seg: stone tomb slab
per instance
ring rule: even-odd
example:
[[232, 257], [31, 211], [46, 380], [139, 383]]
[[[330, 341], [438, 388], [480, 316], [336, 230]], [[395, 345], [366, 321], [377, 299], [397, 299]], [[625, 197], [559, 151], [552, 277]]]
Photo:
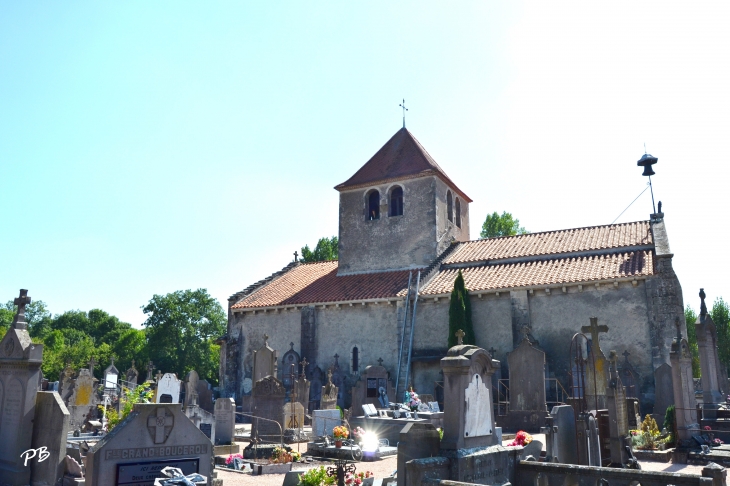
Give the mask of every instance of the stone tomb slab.
[[213, 447], [209, 439], [189, 420], [178, 406], [161, 404], [136, 404], [131, 414], [91, 448], [86, 458], [86, 485], [91, 486], [127, 485], [142, 486], [153, 486], [159, 470], [168, 465], [178, 464], [184, 471], [197, 472], [208, 479], [210, 485], [213, 468]]

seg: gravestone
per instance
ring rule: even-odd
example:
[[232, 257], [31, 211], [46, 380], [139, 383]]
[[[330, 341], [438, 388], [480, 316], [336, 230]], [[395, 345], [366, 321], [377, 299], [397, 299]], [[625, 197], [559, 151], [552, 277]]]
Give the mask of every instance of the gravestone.
[[285, 429], [304, 428], [304, 408], [302, 404], [298, 402], [291, 402], [283, 405], [282, 412], [282, 427]]
[[[296, 400], [297, 402], [301, 403], [304, 409], [305, 413], [308, 411], [310, 396], [311, 382], [306, 378], [306, 374], [302, 372], [297, 379], [294, 384]], [[306, 360], [303, 360], [300, 364], [302, 370], [306, 369], [307, 364], [308, 364]]]
[[576, 422], [575, 413], [573, 407], [569, 405], [559, 405], [554, 407], [550, 413], [553, 418], [554, 425], [557, 429], [555, 433], [555, 454], [556, 462], [567, 464], [579, 464], [576, 445]]
[[693, 385], [692, 360], [687, 340], [682, 337], [680, 325], [678, 319], [675, 323], [677, 330], [677, 336], [673, 342], [670, 354], [671, 367], [674, 390], [675, 417], [678, 440], [682, 441], [691, 439], [693, 431], [700, 428], [697, 418], [696, 402]]
[[[290, 349], [282, 357], [282, 382], [288, 394], [290, 393], [293, 382], [292, 378], [297, 379], [296, 378], [298, 374], [298, 368], [300, 360], [300, 356], [293, 348], [295, 343], [291, 342], [290, 345]], [[291, 370], [294, 369], [294, 376], [292, 377]]]
[[513, 352], [507, 357], [509, 372], [510, 411], [547, 411], [545, 392], [545, 353], [532, 345], [528, 337], [524, 336], [521, 342]]
[[583, 326], [580, 330], [584, 333], [590, 333], [591, 339], [590, 353], [587, 360], [585, 385], [586, 389], [585, 398], [589, 409], [597, 408], [598, 409], [606, 409], [606, 390], [608, 386], [608, 362], [600, 346], [599, 334], [608, 332], [609, 328], [605, 325], [598, 325], [598, 319], [595, 317], [590, 317], [590, 326]]
[[609, 368], [610, 378], [609, 386], [607, 390], [607, 402], [609, 422], [610, 458], [612, 467], [623, 467], [628, 464], [628, 458], [624, 445], [628, 432], [628, 421], [626, 403], [626, 394], [617, 369], [617, 353], [612, 350], [609, 357], [610, 370]]
[[56, 484], [57, 479], [62, 477], [64, 472], [68, 432], [70, 415], [59, 394], [55, 392], [38, 392], [36, 399], [36, 405], [32, 436], [32, 448], [38, 450], [43, 446], [49, 455], [42, 461], [34, 460], [30, 463], [31, 469], [31, 485], [37, 485], [46, 484], [51, 485]]
[[137, 387], [138, 381], [139, 373], [135, 367], [135, 360], [132, 360], [131, 367], [126, 371], [125, 376], [126, 386], [131, 390]]
[[721, 388], [725, 381], [722, 375], [722, 365], [719, 360], [717, 345], [717, 334], [716, 327], [711, 317], [707, 312], [704, 289], [700, 289], [701, 307], [700, 314], [697, 319], [695, 325], [702, 377], [703, 407], [703, 419], [713, 420], [717, 418], [717, 410], [720, 404], [725, 402]]
[[628, 425], [630, 430], [639, 428], [641, 423], [641, 418], [640, 407], [639, 402], [637, 398], [628, 397], [626, 400]]
[[185, 380], [185, 395], [184, 406], [187, 407], [193, 405], [198, 405], [198, 391], [197, 393], [199, 378], [198, 374], [194, 369], [186, 375]]
[[70, 427], [72, 431], [83, 427], [86, 421], [95, 418], [97, 414], [97, 408], [99, 401], [95, 388], [95, 381], [89, 369], [80, 369], [78, 375], [74, 381], [73, 391], [66, 405], [70, 415]]
[[0, 342], [0, 478], [11, 484], [27, 484], [30, 477], [30, 468], [24, 466], [24, 461], [20, 454], [31, 448], [32, 431], [42, 356], [43, 345], [33, 344], [26, 328], [25, 308], [32, 300], [27, 295], [27, 290], [22, 289], [18, 298], [13, 301], [18, 307], [12, 325]]
[[343, 409], [349, 408], [346, 394], [347, 378], [341, 368], [338, 361], [339, 355], [335, 353], [334, 358], [335, 361], [331, 368], [332, 374], [330, 379], [337, 389], [337, 405]]
[[252, 392], [254, 407], [253, 415], [257, 417], [253, 419], [251, 434], [252, 438], [260, 438], [266, 441], [279, 441], [283, 432], [283, 428], [281, 423], [282, 417], [282, 408], [286, 395], [286, 391], [281, 382], [273, 376], [268, 376], [255, 383]]
[[630, 354], [627, 350], [623, 352], [624, 359], [619, 368], [621, 380], [626, 390], [627, 396], [637, 398], [639, 391], [638, 386], [641, 382], [640, 377], [635, 369], [628, 359]]
[[596, 420], [592, 415], [589, 415], [587, 423], [588, 427], [586, 431], [586, 435], [589, 445], [588, 452], [589, 450], [588, 466], [602, 467], [601, 448], [600, 437]]
[[321, 404], [322, 388], [325, 381], [324, 374], [319, 366], [315, 366], [309, 373], [310, 379], [310, 391], [309, 404], [308, 408], [310, 412], [319, 409]]
[[541, 427], [540, 432], [545, 435], [546, 441], [546, 453], [545, 462], [557, 462], [556, 458], [557, 450], [557, 428], [554, 424], [554, 418], [552, 415], [548, 415], [545, 419], [545, 426]]
[[404, 426], [401, 431], [399, 437], [397, 459], [397, 469], [399, 473], [397, 476], [397, 486], [406, 486], [407, 482], [407, 476], [406, 463], [412, 460], [439, 456], [439, 450], [440, 438], [438, 430], [431, 423], [420, 423], [412, 422]]
[[667, 363], [663, 363], [654, 370], [655, 395], [653, 412], [653, 416], [658, 422], [662, 422], [667, 408], [674, 403], [674, 392], [672, 366]]
[[180, 403], [180, 395], [181, 383], [175, 373], [166, 373], [158, 380], [155, 398], [155, 403]]
[[337, 409], [327, 409], [325, 410], [315, 410], [312, 414], [312, 432], [315, 437], [318, 437], [326, 435], [332, 435], [333, 427], [341, 425], [341, 420], [340, 411]]
[[210, 413], [214, 413], [213, 395], [213, 391], [209, 383], [205, 380], [200, 380], [197, 387], [198, 401], [200, 408]]
[[66, 405], [67, 404], [73, 392], [74, 384], [74, 378], [75, 372], [71, 366], [69, 361], [61, 374], [59, 382], [59, 394]]
[[155, 477], [160, 477], [159, 472], [164, 466], [179, 467], [186, 475], [196, 472], [207, 478], [209, 485], [212, 481], [213, 465], [213, 448], [210, 441], [184, 414], [179, 406], [158, 404], [135, 404], [131, 414], [90, 449], [86, 459], [86, 486], [131, 485], [153, 485]]
[[215, 445], [228, 445], [233, 443], [235, 432], [235, 411], [236, 407], [234, 398], [220, 398], [215, 401]]
[[[118, 369], [114, 365], [114, 355], [111, 358], [111, 364], [105, 370], [103, 375], [104, 379], [103, 385], [105, 390], [110, 392], [115, 393], [117, 388], [119, 377], [119, 373]], [[93, 370], [91, 370], [92, 375], [93, 377]]]
[[338, 387], [333, 384], [332, 379], [332, 370], [328, 370], [328, 381], [326, 385], [322, 387], [321, 392], [320, 401], [320, 405], [319, 409], [324, 410], [335, 409], [337, 405], [338, 391]]
[[389, 378], [389, 374], [383, 366], [375, 365], [370, 365], [361, 373], [360, 378], [352, 389], [352, 409], [354, 414], [359, 414], [363, 404], [371, 404], [378, 408], [389, 408], [386, 399], [391, 400], [395, 400], [395, 390]]
[[496, 444], [495, 426], [493, 414], [493, 401], [491, 389], [492, 376], [501, 364], [492, 358], [484, 349], [471, 345], [463, 345], [459, 336], [459, 344], [449, 349], [446, 357], [440, 360], [444, 376], [444, 432], [441, 448], [445, 450], [454, 450], [488, 446]]
[[254, 351], [253, 366], [253, 371], [252, 382], [255, 383], [268, 376], [277, 376], [277, 352], [268, 345], [269, 336], [265, 334], [264, 337], [264, 345], [258, 350]]

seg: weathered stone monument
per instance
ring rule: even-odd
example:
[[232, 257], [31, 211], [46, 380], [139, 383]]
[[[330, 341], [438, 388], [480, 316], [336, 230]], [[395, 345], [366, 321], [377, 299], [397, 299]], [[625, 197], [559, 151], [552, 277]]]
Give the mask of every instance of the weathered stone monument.
[[162, 468], [168, 466], [180, 468], [185, 475], [197, 472], [208, 479], [208, 484], [212, 483], [213, 463], [213, 448], [210, 441], [183, 413], [179, 406], [159, 404], [136, 404], [131, 414], [91, 448], [86, 459], [86, 486], [106, 486], [116, 484], [152, 484]]
[[180, 403], [180, 393], [181, 383], [175, 373], [166, 373], [158, 380], [155, 398], [155, 403]]
[[554, 457], [556, 462], [567, 464], [579, 464], [576, 441], [576, 420], [574, 408], [569, 405], [559, 405], [554, 407], [550, 413], [553, 418], [553, 423], [555, 428], [554, 445]]
[[137, 387], [139, 373], [135, 367], [135, 360], [132, 360], [131, 367], [126, 371], [125, 376], [125, 381], [126, 381], [125, 385], [131, 390]]
[[[296, 378], [298, 374], [296, 370], [300, 361], [300, 355], [294, 349], [294, 343], [290, 342], [290, 349], [282, 356], [282, 382], [288, 394], [291, 392], [291, 387], [293, 386], [293, 382]], [[291, 369], [295, 369], [294, 374], [292, 376]]]
[[304, 408], [299, 401], [283, 404], [282, 411], [282, 418], [281, 424], [284, 429], [298, 429], [304, 427]]
[[32, 436], [32, 449], [39, 450], [42, 446], [49, 455], [42, 461], [36, 458], [30, 462], [31, 472], [31, 485], [55, 485], [58, 479], [62, 477], [64, 472], [70, 415], [58, 392], [38, 392], [36, 399], [36, 405]]
[[184, 384], [185, 392], [184, 407], [186, 407], [194, 405], [198, 405], [198, 391], [197, 393], [199, 378], [198, 374], [194, 369], [186, 375]]
[[310, 397], [310, 389], [311, 383], [306, 377], [305, 370], [308, 363], [305, 358], [303, 361], [299, 363], [302, 371], [298, 378], [294, 381], [294, 389], [296, 400], [297, 402], [301, 403], [305, 412], [308, 410]]
[[231, 398], [220, 398], [215, 401], [215, 445], [228, 445], [233, 443], [235, 432], [235, 401]]
[[703, 409], [703, 419], [715, 419], [721, 403], [725, 403], [721, 387], [725, 385], [725, 380], [722, 375], [722, 365], [719, 360], [717, 348], [717, 333], [715, 325], [707, 311], [704, 289], [700, 289], [701, 306], [699, 315], [695, 324], [698, 348], [699, 348], [700, 366], [702, 373]]
[[73, 390], [66, 404], [70, 415], [70, 426], [73, 431], [83, 427], [87, 420], [95, 418], [97, 414], [97, 408], [99, 401], [95, 386], [96, 382], [90, 369], [80, 369], [78, 375], [74, 381]]
[[283, 432], [283, 426], [280, 421], [282, 420], [282, 409], [285, 399], [286, 391], [281, 382], [273, 376], [268, 376], [256, 382], [253, 388], [252, 392], [254, 407], [253, 415], [260, 418], [253, 419], [251, 436], [268, 440], [280, 439]]
[[691, 356], [687, 340], [682, 337], [680, 323], [678, 319], [674, 322], [677, 329], [677, 336], [673, 342], [670, 354], [672, 377], [674, 388], [674, 401], [676, 409], [675, 417], [678, 441], [689, 441], [694, 430], [699, 429], [699, 424], [697, 418], [696, 401], [694, 391]]
[[[118, 369], [114, 365], [115, 356], [111, 356], [111, 362], [109, 366], [105, 369], [103, 376], [103, 384], [105, 392], [115, 393], [117, 388], [119, 377], [119, 373]], [[93, 370], [92, 373], [93, 376]]]
[[273, 350], [268, 344], [269, 335], [264, 334], [264, 345], [258, 350], [254, 351], [253, 364], [253, 372], [252, 381], [255, 383], [268, 376], [276, 377], [278, 365], [277, 362], [277, 351]]
[[210, 384], [207, 380], [199, 380], [198, 383], [197, 390], [199, 406], [204, 410], [212, 414], [214, 410], [213, 397], [213, 391]]
[[580, 413], [576, 420], [576, 443], [578, 455], [578, 464], [598, 467], [602, 466], [601, 457], [601, 446], [597, 423], [593, 415], [589, 413]]
[[655, 392], [653, 412], [653, 418], [659, 422], [663, 421], [667, 407], [675, 403], [672, 365], [667, 363], [663, 363], [654, 370]]
[[507, 358], [509, 370], [509, 411], [506, 423], [512, 428], [535, 432], [544, 424], [544, 419], [547, 413], [545, 386], [545, 353], [530, 343], [528, 329], [524, 327], [523, 338], [519, 345]]
[[439, 456], [439, 446], [440, 438], [438, 430], [430, 423], [409, 423], [401, 430], [398, 445], [397, 468], [399, 472], [397, 476], [397, 486], [405, 486], [414, 482], [407, 483], [408, 472], [407, 468], [407, 464], [410, 460]]
[[381, 365], [370, 365], [361, 373], [360, 378], [352, 389], [352, 412], [354, 417], [363, 414], [362, 405], [369, 404], [373, 405], [377, 408], [388, 408], [388, 403], [383, 403], [384, 399], [380, 396], [389, 396], [391, 400], [395, 400], [395, 389], [390, 379], [387, 370]]
[[626, 403], [626, 393], [618, 372], [617, 365], [618, 360], [616, 351], [612, 350], [609, 354], [610, 378], [609, 385], [607, 389], [607, 403], [609, 423], [610, 458], [612, 467], [625, 467], [629, 462], [629, 457], [626, 450], [628, 431], [628, 421]]
[[587, 362], [585, 392], [585, 398], [589, 409], [603, 409], [607, 408], [606, 390], [608, 386], [608, 362], [600, 346], [599, 334], [608, 332], [609, 328], [605, 325], [598, 325], [598, 319], [595, 317], [590, 317], [590, 326], [583, 326], [580, 330], [584, 333], [589, 333], [591, 337], [591, 344]]
[[338, 387], [333, 384], [332, 378], [333, 374], [331, 369], [327, 372], [328, 380], [327, 384], [321, 388], [320, 405], [319, 409], [322, 410], [335, 409], [337, 405], [338, 391], [339, 393]]

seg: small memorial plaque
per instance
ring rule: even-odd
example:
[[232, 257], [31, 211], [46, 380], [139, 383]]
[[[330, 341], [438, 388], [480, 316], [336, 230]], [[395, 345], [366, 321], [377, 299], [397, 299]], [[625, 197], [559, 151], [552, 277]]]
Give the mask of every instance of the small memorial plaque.
[[212, 424], [208, 423], [201, 423], [200, 425], [200, 429], [209, 439], [211, 438], [212, 430]]
[[377, 397], [378, 395], [377, 379], [375, 378], [368, 378], [367, 381], [367, 395], [366, 395], [368, 398]]
[[117, 486], [154, 486], [155, 479], [162, 477], [161, 470], [166, 467], [173, 467], [181, 469], [184, 475], [198, 473], [199, 459], [190, 459], [186, 459], [125, 464], [119, 464], [117, 467]]

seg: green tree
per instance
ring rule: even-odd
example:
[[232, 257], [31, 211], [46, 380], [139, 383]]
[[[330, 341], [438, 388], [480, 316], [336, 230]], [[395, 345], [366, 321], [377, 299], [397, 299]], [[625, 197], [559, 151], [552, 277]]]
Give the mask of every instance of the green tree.
[[[34, 300], [26, 306], [25, 317], [29, 332], [33, 338], [34, 334], [35, 328], [41, 327], [49, 322], [51, 317], [44, 302], [39, 300]], [[10, 328], [18, 307], [11, 300], [0, 306], [0, 339], [4, 336], [5, 332]]]
[[156, 365], [158, 369], [168, 372], [174, 372], [181, 376], [194, 369], [203, 378], [217, 384], [218, 374], [219, 347], [213, 340], [226, 332], [226, 315], [218, 301], [211, 297], [205, 289], [178, 291], [164, 295], [155, 295], [143, 309], [144, 313], [148, 316], [144, 324], [146, 332], [149, 357]]
[[308, 244], [301, 248], [301, 256], [300, 261], [305, 263], [312, 262], [338, 260], [338, 237], [333, 235], [330, 239], [325, 237], [320, 238], [315, 247], [314, 251], [310, 250]]
[[716, 327], [717, 335], [717, 343], [719, 359], [726, 369], [730, 366], [730, 309], [721, 296], [715, 299], [710, 315]]
[[487, 216], [485, 221], [483, 224], [480, 236], [483, 239], [504, 236], [509, 236], [529, 233], [524, 227], [520, 227], [519, 220], [513, 217], [512, 214], [505, 211], [500, 216], [496, 211]]
[[695, 324], [697, 316], [693, 309], [688, 304], [685, 310], [685, 317], [687, 330], [688, 342], [692, 357], [692, 362], [693, 378], [701, 378], [701, 373], [698, 347]]
[[470, 298], [460, 269], [454, 283], [454, 287], [451, 294], [449, 312], [449, 326], [448, 347], [450, 348], [457, 345], [458, 341], [456, 336], [456, 332], [461, 329], [465, 334], [463, 340], [463, 344], [475, 344], [475, 339], [472, 321], [472, 316]]

